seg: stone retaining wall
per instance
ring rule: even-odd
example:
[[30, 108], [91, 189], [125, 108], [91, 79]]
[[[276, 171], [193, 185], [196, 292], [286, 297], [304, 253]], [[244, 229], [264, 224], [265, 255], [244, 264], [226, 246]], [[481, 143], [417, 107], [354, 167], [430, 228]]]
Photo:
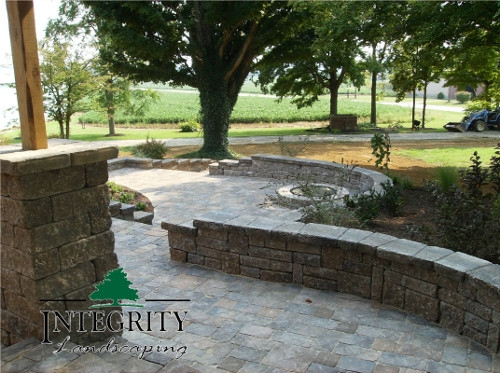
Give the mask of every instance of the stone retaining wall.
[[58, 310], [64, 314], [65, 310], [87, 309], [92, 303], [88, 298], [96, 282], [102, 280], [108, 271], [118, 267], [117, 257], [114, 251], [114, 233], [110, 230], [111, 224], [108, 189], [105, 184], [108, 179], [107, 160], [117, 156], [118, 148], [110, 147], [96, 149], [89, 146], [72, 144], [67, 146], [58, 146], [43, 150], [8, 153], [0, 156], [1, 184], [1, 340], [6, 346], [30, 337], [42, 338], [43, 318], [40, 310]]
[[198, 172], [206, 170], [213, 160], [209, 159], [162, 159], [160, 160], [148, 158], [132, 157], [120, 157], [109, 161], [108, 164], [109, 171], [112, 171], [127, 167], [145, 169], [160, 168], [172, 170], [187, 171]]
[[378, 172], [357, 167], [353, 168], [349, 166], [331, 162], [271, 155], [264, 155], [261, 154], [237, 160], [223, 160], [210, 164], [209, 169], [210, 175], [245, 176], [254, 177], [271, 178], [281, 180], [306, 181], [316, 183], [337, 184], [349, 189], [351, 193], [363, 193], [373, 189], [377, 191], [382, 191], [383, 189], [381, 185], [387, 182], [391, 182], [390, 178]]
[[228, 213], [212, 213], [198, 219], [180, 224], [162, 223], [162, 227], [168, 230], [171, 258], [177, 261], [193, 263], [233, 274], [251, 277], [263, 280], [298, 284], [313, 288], [354, 294], [396, 307], [469, 337], [495, 352], [499, 352], [500, 334], [500, 266], [478, 258], [441, 248], [377, 233], [354, 229], [295, 222], [287, 223], [254, 216], [235, 216]]

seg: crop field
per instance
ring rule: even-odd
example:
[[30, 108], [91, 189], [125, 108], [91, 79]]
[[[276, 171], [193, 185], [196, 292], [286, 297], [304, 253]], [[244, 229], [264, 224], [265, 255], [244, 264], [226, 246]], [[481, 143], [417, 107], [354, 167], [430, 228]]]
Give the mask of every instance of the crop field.
[[[327, 121], [329, 117], [329, 96], [321, 96], [319, 101], [310, 107], [299, 109], [291, 102], [292, 98], [286, 98], [280, 101], [271, 96], [252, 94], [241, 94], [231, 116], [231, 123], [288, 123], [302, 121]], [[190, 120], [199, 120], [199, 98], [195, 91], [183, 90], [165, 91], [159, 91], [160, 99], [151, 105], [143, 117], [133, 117], [119, 110], [115, 116], [116, 124], [121, 125], [154, 124], [166, 124], [177, 123]], [[410, 127], [411, 119], [411, 108], [394, 105], [380, 104], [377, 107], [377, 124], [381, 127]], [[351, 93], [350, 98], [340, 97], [338, 107], [339, 114], [354, 114], [358, 116], [358, 124], [369, 126], [370, 106], [369, 99], [365, 96], [359, 96], [355, 98]], [[442, 111], [427, 110], [427, 128], [440, 128], [449, 121], [459, 121], [462, 114]], [[88, 123], [106, 123], [106, 118], [103, 113], [93, 112], [88, 112], [78, 118]], [[394, 102], [394, 98], [386, 98], [384, 103]], [[420, 116], [419, 110], [416, 117]]]

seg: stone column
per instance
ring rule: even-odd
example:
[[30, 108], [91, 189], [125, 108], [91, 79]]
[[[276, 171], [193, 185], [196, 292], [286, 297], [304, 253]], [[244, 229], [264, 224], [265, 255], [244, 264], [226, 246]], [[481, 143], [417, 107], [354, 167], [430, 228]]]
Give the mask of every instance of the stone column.
[[1, 191], [1, 340], [6, 346], [30, 337], [42, 338], [43, 318], [40, 310], [58, 310], [64, 314], [66, 310], [87, 310], [92, 303], [87, 296], [95, 289], [93, 285], [102, 279], [109, 270], [119, 267], [114, 248], [114, 235], [110, 228], [109, 197], [106, 183], [108, 179], [107, 160], [117, 156], [118, 150], [114, 147], [95, 148], [84, 144], [66, 144], [42, 150], [17, 152], [0, 155]]

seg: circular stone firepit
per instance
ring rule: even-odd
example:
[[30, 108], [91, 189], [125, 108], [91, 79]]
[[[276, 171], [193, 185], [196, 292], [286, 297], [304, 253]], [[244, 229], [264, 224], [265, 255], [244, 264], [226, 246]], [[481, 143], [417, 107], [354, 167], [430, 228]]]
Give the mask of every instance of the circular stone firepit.
[[313, 183], [299, 186], [295, 185], [289, 185], [282, 187], [277, 190], [278, 197], [282, 203], [288, 204], [292, 207], [302, 207], [311, 204], [311, 199], [321, 201], [319, 200], [326, 199], [333, 200], [335, 203], [342, 204], [345, 196], [349, 195], [349, 191], [347, 188], [331, 184]]

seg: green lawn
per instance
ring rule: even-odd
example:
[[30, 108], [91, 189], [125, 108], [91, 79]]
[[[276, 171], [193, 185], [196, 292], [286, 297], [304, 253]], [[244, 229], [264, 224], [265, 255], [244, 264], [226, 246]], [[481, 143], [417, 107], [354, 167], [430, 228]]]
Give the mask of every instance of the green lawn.
[[420, 149], [400, 150], [394, 153], [403, 156], [421, 160], [431, 165], [440, 166], [467, 167], [471, 164], [470, 158], [473, 156], [474, 151], [477, 151], [483, 162], [483, 165], [488, 165], [491, 157], [494, 155], [496, 149], [483, 147], [479, 147], [477, 148], [450, 148], [428, 149]]

